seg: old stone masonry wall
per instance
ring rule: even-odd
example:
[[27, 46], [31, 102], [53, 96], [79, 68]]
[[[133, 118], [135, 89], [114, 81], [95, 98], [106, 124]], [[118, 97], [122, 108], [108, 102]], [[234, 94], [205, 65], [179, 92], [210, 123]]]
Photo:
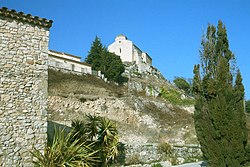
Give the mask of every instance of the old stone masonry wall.
[[6, 8], [1, 8], [0, 11], [0, 166], [33, 166], [31, 162], [32, 158], [30, 152], [33, 146], [43, 151], [47, 138], [47, 76], [47, 68], [49, 32], [49, 28], [53, 22], [47, 20], [17, 12], [13, 10], [11, 11]]

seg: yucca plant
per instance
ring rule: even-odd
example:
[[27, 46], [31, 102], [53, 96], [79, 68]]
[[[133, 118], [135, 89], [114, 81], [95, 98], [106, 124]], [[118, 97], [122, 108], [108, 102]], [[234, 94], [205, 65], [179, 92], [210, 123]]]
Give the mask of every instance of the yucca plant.
[[86, 115], [86, 118], [82, 119], [85, 121], [76, 120], [72, 122], [72, 126], [73, 130], [72, 131], [75, 135], [73, 136], [75, 136], [73, 140], [80, 140], [84, 139], [87, 142], [94, 142], [93, 147], [94, 151], [96, 149], [99, 154], [100, 162], [99, 166], [105, 166], [109, 165], [107, 164], [116, 158], [118, 154], [118, 143], [119, 145], [118, 133], [115, 122], [112, 121], [106, 118], [101, 117], [93, 115]]
[[101, 117], [94, 115], [93, 116], [89, 114], [87, 115], [86, 116], [86, 126], [85, 124], [86, 129], [86, 133], [90, 140], [93, 141], [96, 137], [98, 134], [100, 123], [100, 121]]
[[87, 134], [86, 127], [86, 121], [82, 120], [73, 120], [71, 124], [72, 128], [72, 131], [71, 131], [74, 138], [71, 139], [74, 140], [79, 140], [81, 142], [86, 142], [89, 138]]
[[35, 166], [36, 167], [91, 167], [95, 166], [99, 162], [97, 157], [96, 154], [98, 151], [94, 151], [92, 148], [93, 144], [87, 144], [83, 142], [79, 142], [79, 140], [74, 140], [72, 143], [72, 133], [66, 134], [63, 128], [62, 130], [58, 129], [60, 130], [55, 130], [55, 134], [53, 142], [51, 146], [46, 146], [43, 153], [42, 153], [38, 150], [35, 147], [33, 152], [30, 153], [35, 157], [35, 158], [33, 162]]
[[98, 135], [98, 141], [100, 144], [101, 159], [103, 163], [103, 166], [107, 166], [107, 165], [110, 161], [115, 159], [116, 156], [117, 158], [118, 152], [118, 145], [119, 141], [118, 137], [118, 133], [115, 122], [105, 118], [100, 118], [100, 123]]

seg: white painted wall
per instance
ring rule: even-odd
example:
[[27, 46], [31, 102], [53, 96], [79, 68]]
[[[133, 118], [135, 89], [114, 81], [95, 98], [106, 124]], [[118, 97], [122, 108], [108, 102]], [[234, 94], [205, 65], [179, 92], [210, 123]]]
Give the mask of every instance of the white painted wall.
[[63, 58], [64, 59], [62, 59], [58, 57], [52, 56], [54, 55], [49, 55], [48, 60], [48, 65], [55, 68], [68, 70], [71, 71], [79, 72], [87, 74], [92, 74], [92, 71], [91, 66], [90, 66], [83, 64], [85, 63], [79, 62], [72, 60], [70, 61], [69, 59], [68, 61]]
[[144, 52], [141, 51], [132, 41], [128, 40], [126, 36], [122, 35], [118, 35], [115, 39], [115, 42], [108, 46], [108, 51], [114, 53], [120, 57], [123, 63], [124, 62], [137, 62], [135, 63], [139, 66], [138, 67], [139, 72], [143, 72], [150, 71], [150, 68], [152, 64], [152, 60], [148, 54]]
[[117, 36], [115, 40], [115, 42], [108, 46], [108, 51], [114, 53], [119, 56], [120, 56], [120, 57], [123, 63], [124, 62], [132, 62], [133, 60], [133, 54], [132, 49], [133, 45], [132, 41], [128, 40], [127, 40], [125, 36]]
[[148, 54], [144, 52], [143, 51], [142, 56], [143, 62], [148, 63], [146, 64], [152, 65], [152, 60]]
[[137, 62], [135, 63], [138, 64], [140, 63], [143, 62], [142, 57], [142, 52], [137, 46], [133, 45], [133, 61]]

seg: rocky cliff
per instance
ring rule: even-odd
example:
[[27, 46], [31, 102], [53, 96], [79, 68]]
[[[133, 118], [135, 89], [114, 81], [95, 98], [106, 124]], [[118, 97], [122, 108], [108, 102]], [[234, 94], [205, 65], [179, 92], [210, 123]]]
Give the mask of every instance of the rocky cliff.
[[100, 79], [97, 78], [90, 75], [82, 75], [82, 76], [70, 74], [49, 70], [49, 102], [48, 100], [49, 116], [50, 120], [65, 124], [70, 126], [70, 120], [79, 119], [85, 114], [94, 114], [106, 117], [117, 122], [121, 142], [130, 143], [164, 143], [166, 142], [176, 144], [192, 144], [197, 143], [192, 116], [193, 107], [173, 104], [160, 96], [162, 87], [176, 89], [159, 74], [140, 74], [132, 70], [125, 75], [129, 76], [129, 82], [124, 84], [124, 86], [117, 86], [114, 84], [106, 83]]

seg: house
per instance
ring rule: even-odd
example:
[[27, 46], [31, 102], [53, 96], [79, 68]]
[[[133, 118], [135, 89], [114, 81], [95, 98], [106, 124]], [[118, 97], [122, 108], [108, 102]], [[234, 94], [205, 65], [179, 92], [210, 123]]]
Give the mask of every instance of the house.
[[128, 40], [126, 36], [122, 35], [117, 35], [119, 36], [116, 36], [115, 40], [112, 44], [108, 46], [108, 51], [114, 53], [119, 56], [124, 63], [127, 62], [135, 62], [138, 66], [138, 70], [141, 72], [147, 71], [150, 67], [152, 64], [152, 58], [145, 52], [141, 51], [141, 49], [135, 45], [132, 41]]
[[51, 50], [49, 50], [48, 63], [49, 67], [51, 68], [60, 69], [68, 71], [76, 72], [79, 73], [92, 74], [92, 67], [88, 63], [82, 62], [81, 61], [81, 57], [80, 57], [65, 53]]

